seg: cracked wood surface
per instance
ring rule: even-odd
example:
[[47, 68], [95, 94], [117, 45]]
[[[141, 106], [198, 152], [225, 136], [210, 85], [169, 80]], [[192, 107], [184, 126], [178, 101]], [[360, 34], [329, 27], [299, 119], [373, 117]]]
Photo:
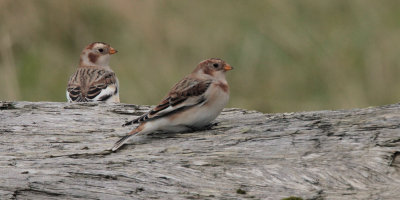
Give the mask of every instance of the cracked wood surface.
[[400, 104], [362, 109], [274, 114], [265, 114], [258, 112], [232, 108], [226, 109], [216, 120], [217, 124], [209, 129], [190, 133], [156, 133], [137, 137], [115, 154], [107, 150], [121, 137], [135, 126], [121, 127], [123, 123], [147, 111], [150, 107], [124, 104], [107, 105], [90, 103], [78, 104], [47, 102], [0, 102], [0, 199], [279, 199], [291, 196], [297, 196], [306, 199], [397, 199], [400, 195]]

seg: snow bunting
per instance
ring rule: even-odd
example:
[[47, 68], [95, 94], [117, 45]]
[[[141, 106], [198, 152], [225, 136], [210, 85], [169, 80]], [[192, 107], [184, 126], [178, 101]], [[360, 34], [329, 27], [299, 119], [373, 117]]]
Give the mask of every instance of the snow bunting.
[[132, 121], [125, 123], [124, 126], [139, 122], [139, 126], [115, 143], [111, 150], [115, 151], [127, 142], [133, 136], [139, 133], [144, 134], [156, 131], [179, 132], [201, 128], [207, 125], [218, 116], [228, 101], [229, 97], [229, 87], [225, 77], [225, 72], [234, 68], [221, 59], [212, 58], [199, 63], [193, 72], [185, 77], [174, 86], [163, 100], [154, 108], [147, 113]]
[[88, 45], [82, 52], [80, 56], [80, 62], [78, 68], [75, 72], [69, 79], [66, 94], [68, 102], [119, 102], [119, 87], [118, 80], [115, 74], [109, 66], [110, 55], [115, 54], [117, 51], [108, 44], [100, 42], [95, 42]]

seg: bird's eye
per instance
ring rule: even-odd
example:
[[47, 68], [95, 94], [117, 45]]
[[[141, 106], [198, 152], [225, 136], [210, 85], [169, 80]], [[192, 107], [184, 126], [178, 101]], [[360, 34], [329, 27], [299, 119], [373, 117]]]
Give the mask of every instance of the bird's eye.
[[98, 51], [102, 53], [104, 51], [101, 47]]
[[220, 66], [216, 63], [214, 63], [213, 66], [214, 67], [216, 68]]

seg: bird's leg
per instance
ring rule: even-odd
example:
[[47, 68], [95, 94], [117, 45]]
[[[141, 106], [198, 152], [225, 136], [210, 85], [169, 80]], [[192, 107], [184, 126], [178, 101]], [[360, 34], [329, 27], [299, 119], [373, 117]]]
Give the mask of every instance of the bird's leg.
[[207, 125], [204, 127], [203, 126], [203, 130], [208, 130], [212, 129], [213, 126], [216, 126], [220, 123], [217, 122], [213, 122], [215, 123], [211, 123]]
[[191, 130], [191, 132], [201, 131], [205, 130], [209, 130], [213, 128], [211, 127], [218, 125], [218, 122], [214, 122], [216, 123], [211, 123], [203, 127], [197, 128], [199, 127], [187, 126], [186, 127]]

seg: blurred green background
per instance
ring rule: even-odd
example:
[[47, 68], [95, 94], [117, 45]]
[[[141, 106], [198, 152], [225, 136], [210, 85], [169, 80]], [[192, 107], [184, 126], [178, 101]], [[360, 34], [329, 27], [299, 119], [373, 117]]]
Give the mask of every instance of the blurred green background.
[[400, 99], [400, 3], [396, 1], [354, 0], [336, 0], [324, 1], [312, 0], [300, 1], [286, 0], [264, 1], [226, 0], [182, 0], [166, 1], [90, 0], [86, 1], [76, 0], [63, 1], [41, 0], [32, 1], [18, 0], [0, 0], [0, 100], [49, 101], [66, 101], [65, 89], [68, 78], [76, 68], [81, 50], [88, 44], [95, 41], [104, 41], [120, 51], [111, 58], [111, 66], [119, 78], [121, 87], [121, 103], [156, 105], [174, 83], [193, 70], [197, 63], [206, 58], [217, 57], [224, 59], [236, 69], [227, 73], [231, 89], [231, 97], [228, 107], [238, 107], [268, 112], [286, 112], [308, 110], [355, 108], [394, 103]]

